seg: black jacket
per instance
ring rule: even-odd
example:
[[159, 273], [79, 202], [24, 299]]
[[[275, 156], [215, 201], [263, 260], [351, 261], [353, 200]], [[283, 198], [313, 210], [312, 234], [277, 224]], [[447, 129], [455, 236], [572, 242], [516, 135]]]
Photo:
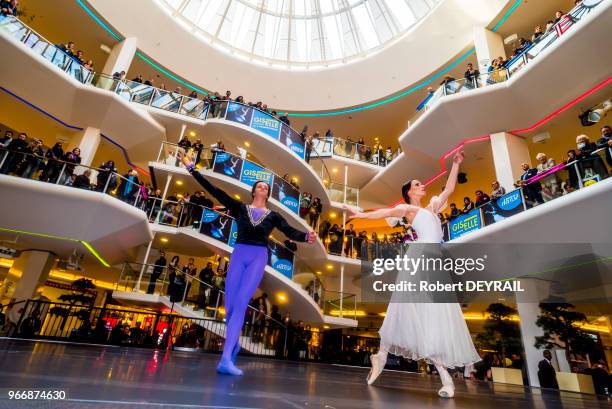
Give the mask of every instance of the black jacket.
[[230, 215], [236, 219], [237, 225], [237, 236], [236, 243], [267, 247], [268, 243], [268, 239], [273, 229], [276, 228], [283, 232], [290, 239], [296, 241], [305, 242], [308, 238], [308, 234], [300, 231], [290, 226], [286, 220], [279, 214], [270, 210], [257, 221], [253, 223], [250, 211], [250, 207], [231, 197], [222, 190], [213, 185], [196, 170], [192, 168], [189, 171], [192, 175], [200, 184], [205, 189], [223, 205], [230, 211]]

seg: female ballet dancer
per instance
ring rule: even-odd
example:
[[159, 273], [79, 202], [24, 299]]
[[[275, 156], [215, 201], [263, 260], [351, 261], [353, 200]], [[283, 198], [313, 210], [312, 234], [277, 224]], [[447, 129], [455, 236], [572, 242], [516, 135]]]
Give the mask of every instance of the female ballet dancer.
[[[435, 366], [440, 376], [443, 386], [438, 393], [441, 397], [450, 398], [454, 396], [454, 384], [446, 368], [469, 365], [481, 360], [475, 349], [462, 313], [460, 305], [456, 303], [410, 303], [394, 302], [393, 295], [379, 333], [381, 340], [379, 353], [371, 356], [372, 368], [367, 378], [367, 383], [372, 384], [382, 372], [387, 360], [388, 353], [405, 357], [414, 360], [424, 359]], [[406, 217], [418, 235], [418, 243], [441, 243], [443, 236], [440, 221], [437, 215], [446, 205], [447, 200], [454, 190], [460, 165], [463, 160], [463, 152], [457, 152], [453, 159], [453, 164], [445, 188], [439, 196], [434, 196], [426, 207], [421, 207], [421, 201], [426, 194], [424, 185], [417, 180], [410, 180], [402, 186], [402, 195], [405, 203], [390, 209], [381, 209], [369, 212], [355, 212], [347, 208], [354, 218], [376, 219], [389, 217], [398, 218]], [[418, 254], [414, 253], [409, 257], [418, 258]], [[415, 251], [420, 252], [418, 246], [414, 246]]]
[[189, 172], [200, 184], [206, 190], [230, 211], [230, 215], [236, 219], [237, 225], [237, 235], [236, 244], [231, 255], [225, 283], [226, 338], [222, 355], [217, 367], [218, 373], [233, 375], [242, 375], [243, 371], [235, 366], [235, 360], [240, 348], [238, 341], [249, 301], [260, 284], [268, 258], [268, 238], [272, 230], [276, 228], [283, 232], [290, 240], [313, 243], [316, 236], [313, 231], [302, 232], [291, 227], [282, 216], [266, 207], [271, 191], [270, 187], [265, 181], [258, 181], [253, 185], [251, 194], [253, 199], [251, 204], [245, 204], [231, 197], [222, 190], [214, 186], [194, 168], [194, 162], [181, 150], [179, 157]]

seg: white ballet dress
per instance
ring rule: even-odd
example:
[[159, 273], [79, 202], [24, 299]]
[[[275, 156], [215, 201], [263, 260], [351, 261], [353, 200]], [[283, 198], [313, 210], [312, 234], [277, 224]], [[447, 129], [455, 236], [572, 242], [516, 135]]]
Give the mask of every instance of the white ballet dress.
[[[424, 359], [431, 363], [440, 363], [449, 368], [460, 367], [472, 364], [481, 360], [474, 346], [459, 303], [441, 303], [425, 302], [421, 303], [399, 302], [394, 302], [392, 297], [384, 320], [379, 332], [381, 339], [381, 348], [386, 349], [389, 353], [414, 360]], [[421, 208], [415, 216], [412, 225], [418, 236], [418, 243], [441, 243], [443, 234], [439, 218], [433, 213], [427, 209]], [[419, 257], [415, 253], [410, 257]]]

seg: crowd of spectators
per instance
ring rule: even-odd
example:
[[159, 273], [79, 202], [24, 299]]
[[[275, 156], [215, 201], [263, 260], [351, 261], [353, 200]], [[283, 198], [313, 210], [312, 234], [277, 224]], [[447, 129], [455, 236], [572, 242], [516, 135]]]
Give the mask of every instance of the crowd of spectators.
[[90, 71], [94, 71], [94, 62], [90, 59], [85, 59], [84, 52], [81, 50], [77, 50], [73, 41], [69, 41], [66, 43], [57, 44], [56, 47], [62, 51], [74, 60], [85, 68]]
[[[568, 150], [566, 158], [558, 162], [541, 152], [535, 155], [537, 165], [533, 168], [527, 163], [521, 164], [521, 177], [514, 183], [513, 188], [522, 188], [527, 207], [532, 207], [549, 201], [577, 190], [581, 184], [586, 185], [605, 179], [610, 176], [610, 172], [605, 163], [612, 169], [612, 128], [608, 125], [600, 127], [601, 135], [597, 142], [592, 142], [588, 136], [579, 134], [576, 138], [576, 149]], [[490, 196], [481, 190], [475, 190], [475, 200], [469, 197], [464, 198], [463, 208], [459, 208], [456, 203], [450, 203], [450, 213], [439, 214], [441, 221], [445, 223], [501, 197], [508, 192], [498, 181], [492, 181]], [[529, 182], [532, 178], [547, 172], [551, 173], [535, 181]], [[605, 162], [599, 154], [601, 149], [605, 149]]]
[[390, 258], [395, 256], [401, 250], [402, 244], [408, 243], [417, 240], [416, 232], [408, 225], [404, 223], [393, 226], [403, 230], [379, 235], [376, 231], [369, 234], [365, 231], [356, 232], [353, 223], [347, 223], [344, 229], [337, 223], [333, 223], [329, 220], [324, 220], [319, 227], [319, 236], [329, 253], [334, 255], [338, 255], [365, 260], [371, 260], [375, 258]]
[[29, 139], [26, 133], [21, 132], [16, 138], [11, 130], [6, 130], [4, 134], [0, 139], [0, 173], [88, 190], [91, 190], [113, 194], [125, 202], [136, 204], [146, 198], [152, 187], [143, 185], [134, 169], [130, 169], [123, 176], [119, 175], [117, 168], [112, 160], [103, 163], [99, 168], [81, 166], [81, 153], [78, 147], [71, 150], [64, 150], [63, 142], [57, 142], [51, 147], [45, 147], [40, 139]]

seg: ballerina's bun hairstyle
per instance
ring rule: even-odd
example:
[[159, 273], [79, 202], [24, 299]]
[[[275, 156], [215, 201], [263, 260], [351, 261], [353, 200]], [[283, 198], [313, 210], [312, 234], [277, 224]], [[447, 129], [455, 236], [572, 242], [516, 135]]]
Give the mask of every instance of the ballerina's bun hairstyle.
[[410, 190], [413, 180], [409, 180], [409, 181], [405, 183], [402, 187], [401, 192], [402, 192], [402, 196], [404, 200], [407, 204], [410, 204], [410, 199], [408, 195], [408, 193]]
[[258, 180], [253, 184], [251, 192], [252, 197], [254, 197], [255, 191], [258, 184], [261, 183], [262, 183], [269, 187], [268, 188], [267, 198], [269, 199], [271, 194], [271, 188], [269, 184], [263, 180]]

